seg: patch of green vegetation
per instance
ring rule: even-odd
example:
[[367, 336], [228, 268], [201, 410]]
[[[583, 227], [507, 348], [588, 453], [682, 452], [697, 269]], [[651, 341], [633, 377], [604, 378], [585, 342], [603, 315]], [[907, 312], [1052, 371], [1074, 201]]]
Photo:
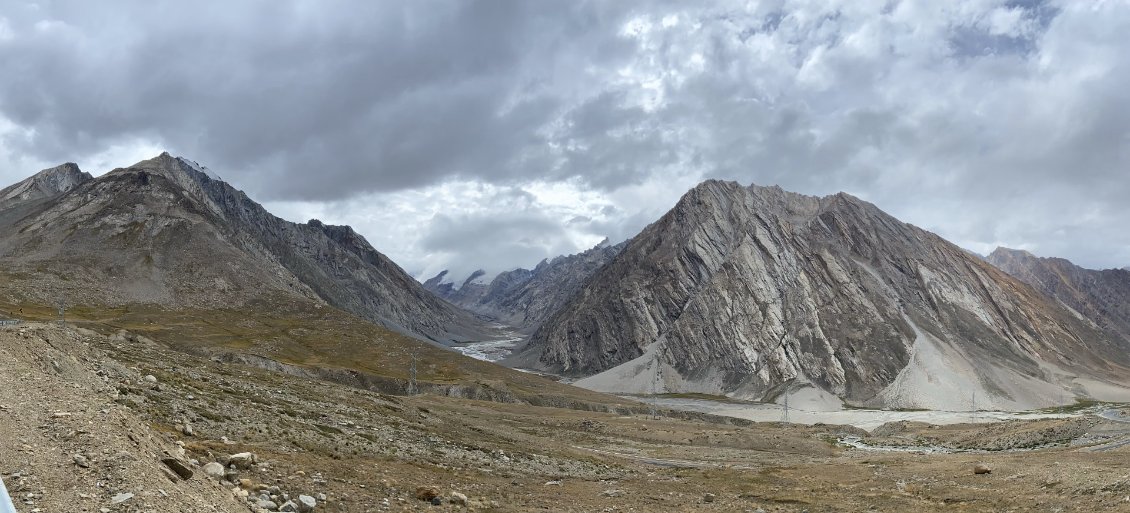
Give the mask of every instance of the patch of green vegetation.
[[[270, 296], [236, 307], [222, 309], [170, 308], [148, 304], [107, 306], [77, 302], [67, 310], [67, 323], [108, 335], [124, 330], [191, 354], [241, 353], [260, 356], [283, 364], [323, 369], [326, 375], [355, 378], [358, 387], [383, 390], [391, 394], [400, 393], [396, 383], [407, 382], [412, 353], [419, 356], [418, 378], [421, 383], [441, 387], [451, 385], [470, 387], [500, 401], [598, 410], [624, 406], [632, 401], [569, 386], [538, 376], [475, 360], [394, 332], [341, 310], [287, 297]], [[50, 321], [58, 318], [56, 308], [22, 299], [16, 294], [0, 295], [0, 315], [30, 321]], [[19, 284], [35, 279], [33, 275], [22, 276], [10, 271], [0, 271], [0, 290], [19, 290]], [[226, 395], [239, 397], [262, 404], [263, 399], [243, 396], [237, 391], [223, 391]]]
[[656, 397], [670, 399], [688, 399], [737, 404], [745, 404], [758, 403], [754, 401], [747, 401], [733, 398], [722, 395], [718, 395], [701, 393], [667, 393], [663, 394], [658, 394]]
[[1050, 407], [1037, 410], [1036, 411], [1043, 413], [1058, 414], [1077, 413], [1090, 408], [1103, 405], [1112, 404], [1112, 403], [1087, 399], [1076, 398], [1076, 402], [1074, 404]]

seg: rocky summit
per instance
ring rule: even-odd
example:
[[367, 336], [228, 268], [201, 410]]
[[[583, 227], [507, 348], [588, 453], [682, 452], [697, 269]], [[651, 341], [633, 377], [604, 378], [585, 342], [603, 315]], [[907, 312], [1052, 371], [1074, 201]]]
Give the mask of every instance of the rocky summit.
[[28, 202], [54, 196], [69, 190], [93, 178], [90, 174], [81, 171], [75, 163], [67, 163], [62, 165], [44, 170], [20, 182], [0, 190], [0, 209], [7, 210]]
[[1070, 402], [1076, 396], [1121, 398], [1130, 396], [1121, 384], [1130, 369], [1129, 345], [1024, 283], [936, 235], [893, 218], [872, 205], [848, 194], [813, 197], [786, 192], [776, 187], [742, 186], [733, 182], [707, 181], [687, 193], [671, 211], [641, 232], [535, 332], [511, 364], [582, 378], [577, 384], [598, 390], [639, 393], [696, 392], [777, 401], [783, 396], [820, 403], [909, 408], [959, 409], [982, 408], [1022, 409]]
[[425, 288], [454, 304], [477, 314], [485, 316], [512, 327], [521, 333], [531, 333], [579, 291], [584, 284], [593, 274], [616, 256], [626, 246], [626, 242], [612, 244], [606, 239], [596, 246], [584, 252], [543, 260], [532, 270], [520, 268], [500, 273], [487, 284], [479, 281], [485, 273], [481, 270], [473, 273], [457, 288], [447, 280], [448, 271], [443, 271], [424, 283]]
[[442, 343], [482, 339], [494, 332], [481, 321], [434, 296], [348, 226], [332, 226], [313, 220], [305, 224], [291, 223], [270, 214], [258, 203], [189, 160], [165, 154], [94, 178], [70, 164], [47, 170], [0, 192], [0, 261], [8, 279], [3, 289], [10, 296], [44, 304], [99, 305], [155, 304], [172, 307], [233, 308], [252, 305], [268, 309], [280, 303], [328, 304], [410, 336]]

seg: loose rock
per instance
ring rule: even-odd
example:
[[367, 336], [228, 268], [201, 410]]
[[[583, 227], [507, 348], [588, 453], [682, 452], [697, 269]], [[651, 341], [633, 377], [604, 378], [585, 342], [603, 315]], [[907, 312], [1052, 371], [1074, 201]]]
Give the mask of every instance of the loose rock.
[[992, 472], [991, 468], [983, 464], [979, 464], [974, 467], [974, 474], [978, 475], [985, 474], [989, 474]]
[[175, 458], [165, 458], [161, 460], [163, 464], [174, 472], [178, 476], [182, 479], [187, 480], [193, 476], [193, 471], [179, 460]]
[[222, 479], [225, 475], [225, 470], [224, 466], [217, 462], [211, 462], [203, 466], [204, 473], [209, 476], [218, 479]]
[[452, 492], [450, 500], [451, 503], [462, 506], [467, 506], [468, 502], [468, 497], [462, 493], [456, 492]]
[[228, 464], [233, 466], [238, 469], [242, 470], [246, 470], [256, 463], [256, 458], [254, 454], [249, 452], [244, 452], [231, 455], [228, 460]]
[[418, 487], [415, 493], [415, 497], [419, 500], [426, 501], [430, 501], [434, 498], [438, 497], [440, 493], [439, 489], [435, 487]]
[[314, 497], [309, 496], [305, 495], [299, 495], [298, 500], [298, 511], [301, 513], [308, 513], [313, 511], [317, 503]]
[[716, 497], [714, 494], [710, 493], [706, 493], [703, 498], [704, 503], [712, 503], [715, 501]]
[[89, 468], [89, 460], [84, 456], [80, 454], [76, 454], [73, 456], [73, 460], [76, 465], [83, 468]]

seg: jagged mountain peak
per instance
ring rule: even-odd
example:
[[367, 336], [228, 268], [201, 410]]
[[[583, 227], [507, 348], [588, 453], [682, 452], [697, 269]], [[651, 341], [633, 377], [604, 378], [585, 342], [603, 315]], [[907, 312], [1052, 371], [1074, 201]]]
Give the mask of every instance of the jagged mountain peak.
[[1004, 407], [1047, 405], [1048, 395], [1069, 389], [1053, 368], [1111, 378], [1130, 362], [1120, 341], [1107, 336], [1032, 289], [940, 237], [895, 219], [870, 203], [846, 193], [817, 197], [711, 179], [688, 192], [671, 211], [639, 234], [531, 335], [528, 345], [510, 360], [514, 364], [585, 378], [580, 385], [619, 393], [648, 393], [655, 385], [654, 368], [662, 368], [667, 391], [731, 394], [758, 399], [774, 395], [784, 383], [805, 383], [822, 394], [860, 404], [906, 407], [955, 408], [968, 404], [967, 391], [976, 387], [978, 400]]
[[140, 161], [128, 167], [115, 169], [109, 174], [138, 173], [156, 174], [163, 176], [184, 187], [190, 188], [196, 183], [203, 183], [214, 181], [226, 183], [215, 173], [205, 166], [201, 165], [195, 161], [184, 157], [174, 156], [166, 151], [152, 158]]
[[324, 224], [317, 220], [300, 225], [279, 218], [229, 184], [211, 177], [203, 166], [167, 152], [84, 182], [79, 189], [0, 214], [0, 265], [9, 269], [49, 269], [32, 275], [38, 282], [27, 290], [74, 287], [81, 278], [82, 290], [98, 292], [88, 300], [111, 304], [141, 303], [180, 307], [238, 306], [268, 300], [326, 303], [400, 332], [441, 343], [489, 338], [494, 331], [476, 318], [436, 298], [350, 227]]
[[595, 272], [609, 261], [625, 247], [626, 241], [613, 245], [606, 239], [594, 247], [579, 253], [544, 259], [532, 270], [520, 268], [500, 273], [487, 284], [475, 281], [485, 275], [482, 271], [476, 271], [457, 289], [452, 281], [447, 281], [447, 270], [424, 282], [425, 288], [452, 303], [474, 313], [503, 322], [523, 333], [530, 333], [539, 326], [575, 293]]
[[1010, 248], [1002, 246], [998, 246], [987, 257], [991, 259], [997, 257], [1005, 258], [1012, 257], [1035, 258], [1041, 258], [1027, 250]]
[[83, 183], [92, 179], [91, 174], [81, 171], [77, 164], [69, 162], [54, 167], [45, 169], [22, 181], [0, 190], [0, 208], [7, 208], [19, 203], [53, 196], [66, 192]]
[[478, 269], [470, 274], [464, 281], [461, 287], [466, 287], [477, 282], [475, 281], [486, 275], [486, 271], [482, 269]]

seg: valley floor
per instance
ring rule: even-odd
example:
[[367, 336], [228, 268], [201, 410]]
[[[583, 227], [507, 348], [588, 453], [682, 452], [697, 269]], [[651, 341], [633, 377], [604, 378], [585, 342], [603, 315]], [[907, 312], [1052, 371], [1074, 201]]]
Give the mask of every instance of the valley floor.
[[[109, 338], [86, 330], [42, 324], [0, 327], [0, 472], [21, 511], [253, 511], [256, 505], [241, 496], [318, 497], [315, 511], [767, 511], [1130, 511], [1130, 428], [1118, 414], [941, 426], [910, 422], [888, 423], [869, 432], [850, 426], [759, 423], [723, 418], [687, 421], [674, 412], [661, 412], [661, 418], [489, 402], [434, 396], [395, 396], [192, 356], [125, 332]], [[257, 462], [228, 474], [228, 485], [206, 476], [203, 465], [244, 451], [255, 453]], [[163, 458], [181, 461], [194, 475], [186, 481], [164, 470]], [[898, 452], [851, 449], [836, 442], [854, 437], [869, 446], [905, 448]], [[926, 454], [922, 447], [942, 447], [966, 452]], [[434, 492], [442, 498], [438, 507], [417, 498]], [[978, 464], [990, 467], [991, 474], [973, 474]]]

